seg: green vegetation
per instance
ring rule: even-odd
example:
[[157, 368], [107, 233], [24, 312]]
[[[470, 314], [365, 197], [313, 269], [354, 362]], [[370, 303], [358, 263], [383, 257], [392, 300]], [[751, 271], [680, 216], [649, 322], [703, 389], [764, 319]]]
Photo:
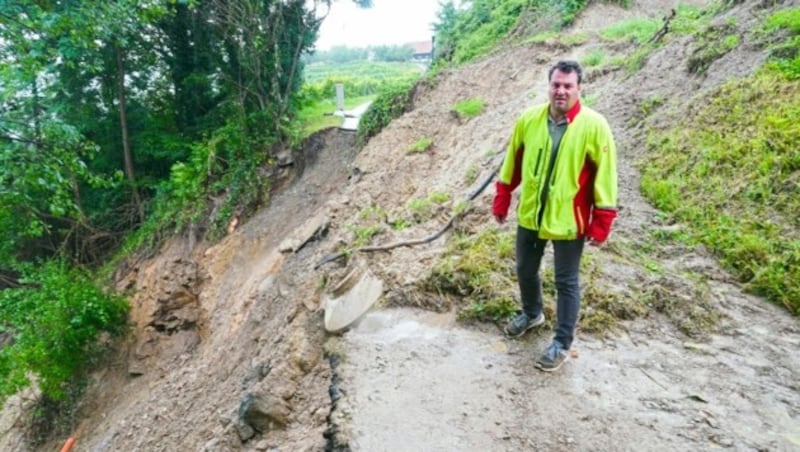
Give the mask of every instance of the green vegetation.
[[611, 25], [600, 32], [601, 37], [614, 41], [626, 41], [638, 44], [644, 44], [650, 39], [661, 26], [662, 22], [656, 19], [648, 19], [631, 19], [616, 23]]
[[446, 193], [434, 191], [426, 197], [415, 198], [408, 201], [406, 205], [411, 214], [412, 218], [415, 223], [423, 223], [433, 218], [439, 207], [450, 200], [450, 196]]
[[789, 8], [778, 12], [770, 16], [756, 33], [762, 40], [768, 43], [770, 52], [770, 59], [768, 66], [782, 73], [792, 80], [800, 80], [800, 8]]
[[525, 43], [535, 43], [539, 44], [556, 41], [560, 35], [555, 31], [544, 31], [546, 32], [539, 33], [532, 36], [523, 41]]
[[73, 269], [63, 262], [50, 261], [39, 267], [26, 266], [19, 280], [19, 287], [0, 289], [0, 335], [4, 343], [0, 351], [0, 405], [9, 396], [30, 385], [33, 377], [45, 397], [51, 400], [62, 400], [72, 384], [82, 377], [90, 362], [97, 357], [102, 345], [99, 341], [101, 333], [119, 334], [125, 330], [128, 305], [123, 299], [113, 295], [106, 294], [96, 288], [85, 274]]
[[684, 4], [680, 4], [676, 9], [677, 14], [674, 19], [670, 22], [670, 33], [680, 36], [687, 36], [696, 34], [709, 25], [713, 17], [715, 17], [715, 8], [700, 8]]
[[452, 111], [456, 113], [460, 119], [465, 120], [478, 116], [484, 112], [486, 103], [483, 99], [477, 98], [472, 98], [457, 102], [452, 108]]
[[0, 354], [0, 399], [34, 382], [43, 391], [35, 417], [47, 433], [59, 412], [58, 403], [77, 394], [84, 371], [107, 336], [124, 331], [128, 306], [120, 298], [103, 292], [91, 271], [104, 264], [101, 274], [111, 274], [115, 264], [174, 233], [189, 228], [201, 238], [220, 238], [233, 217], [247, 216], [268, 197], [274, 153], [296, 144], [303, 130], [295, 120], [304, 99], [300, 92], [304, 66], [301, 56], [312, 48], [319, 26], [303, 2], [241, 0], [234, 9], [223, 2], [41, 2], [24, 0], [0, 3], [0, 60], [4, 61], [0, 73], [0, 191], [0, 331], [4, 339]]
[[700, 74], [704, 73], [713, 62], [737, 47], [740, 43], [740, 39], [733, 24], [726, 24], [719, 26], [710, 26], [697, 35], [697, 39], [692, 47], [691, 54], [688, 60], [687, 66], [690, 73], [696, 73]]
[[351, 250], [367, 245], [371, 239], [381, 233], [383, 230], [382, 226], [378, 224], [371, 224], [373, 225], [365, 226], [347, 225], [346, 229], [354, 234], [354, 239], [350, 245]]
[[412, 101], [414, 88], [416, 80], [404, 80], [383, 87], [369, 108], [361, 117], [357, 134], [357, 141], [358, 145], [363, 147], [371, 137], [378, 133], [394, 119], [400, 116], [410, 109]]
[[411, 60], [414, 50], [411, 46], [405, 45], [384, 45], [380, 46], [373, 46], [362, 48], [353, 48], [346, 46], [333, 46], [330, 50], [314, 52], [305, 59], [311, 67], [316, 64], [342, 65], [352, 62], [364, 62], [370, 59], [381, 62], [405, 62]]
[[360, 209], [358, 214], [358, 218], [362, 220], [371, 220], [384, 221], [387, 219], [387, 215], [386, 210], [376, 204], [370, 204], [372, 205]]
[[[449, 0], [441, 5], [434, 28], [436, 34], [437, 52], [435, 57], [437, 64], [460, 64], [486, 54], [502, 40], [510, 36], [555, 32], [573, 22], [578, 13], [584, 9], [587, 4], [587, 0], [481, 0], [470, 2], [470, 8], [457, 9], [453, 0]], [[585, 42], [589, 35], [573, 36], [579, 42]], [[626, 6], [627, 1], [616, 2]]]
[[415, 64], [407, 62], [364, 61], [351, 61], [341, 64], [318, 63], [310, 65], [306, 71], [306, 80], [298, 96], [301, 107], [298, 112], [298, 121], [302, 126], [301, 138], [309, 135], [321, 129], [339, 126], [344, 118], [329, 115], [336, 110], [336, 85], [341, 82], [345, 96], [345, 108], [350, 108], [375, 99], [378, 93], [388, 87], [398, 86], [406, 87], [419, 77], [421, 73], [420, 68]]
[[595, 263], [585, 256], [582, 265], [582, 272], [585, 276], [582, 294], [582, 302], [580, 318], [580, 330], [592, 333], [602, 333], [615, 330], [621, 320], [632, 320], [646, 315], [648, 311], [647, 303], [643, 300], [610, 291], [600, 282], [600, 272]]
[[[302, 124], [302, 137], [304, 138], [320, 130], [339, 126], [344, 122], [344, 117], [332, 114], [337, 108], [335, 100], [333, 98], [311, 103], [298, 111], [297, 118], [298, 123]], [[345, 109], [351, 109], [357, 106], [374, 100], [375, 96], [363, 96], [359, 97], [345, 97]]]
[[477, 165], [474, 163], [467, 168], [465, 176], [465, 184], [470, 185], [474, 183], [477, 179], [479, 169]]
[[457, 305], [460, 318], [483, 320], [502, 320], [513, 314], [517, 308], [517, 304], [514, 300], [516, 288], [513, 260], [514, 254], [514, 234], [496, 229], [490, 229], [477, 234], [457, 234], [448, 241], [447, 251], [435, 265], [430, 274], [420, 285], [422, 290], [449, 295]]
[[605, 59], [605, 55], [601, 50], [595, 49], [591, 51], [582, 59], [581, 64], [585, 67], [592, 67], [601, 65]]
[[579, 46], [587, 42], [590, 38], [589, 33], [585, 32], [578, 32], [569, 34], [562, 35], [561, 42], [565, 45], [569, 47]]
[[376, 94], [382, 86], [399, 82], [419, 77], [422, 72], [416, 64], [408, 62], [353, 61], [348, 63], [335, 65], [325, 64], [315, 64], [306, 68], [304, 84], [300, 93], [301, 98], [307, 101], [335, 98], [335, 85], [341, 82], [346, 97], [351, 96], [362, 96]]
[[582, 105], [589, 107], [593, 107], [596, 103], [600, 97], [600, 93], [592, 92], [587, 93], [584, 89], [581, 95], [581, 101]]
[[426, 151], [430, 149], [433, 143], [432, 138], [428, 137], [424, 137], [426, 138], [422, 138], [411, 145], [408, 149], [408, 153], [421, 153]]
[[[661, 39], [652, 40], [663, 25], [663, 21], [652, 19], [632, 19], [613, 24], [601, 31], [600, 35], [605, 39], [613, 41], [625, 41], [637, 44], [636, 49], [628, 55], [615, 57], [610, 60], [609, 65], [624, 67], [628, 74], [634, 73], [643, 67], [651, 53], [661, 45]], [[679, 5], [676, 9], [676, 15], [671, 19], [669, 31], [666, 40], [671, 34], [680, 36], [694, 34], [706, 27], [713, 16], [714, 9], [704, 9], [683, 5]], [[712, 59], [717, 58], [723, 54], [716, 50], [714, 56], [705, 57]]]
[[800, 83], [786, 74], [768, 68], [753, 76], [742, 80], [729, 82], [716, 92], [702, 94], [703, 100], [712, 99], [707, 107], [694, 110], [671, 130], [651, 132], [648, 141], [650, 159], [642, 167], [642, 190], [653, 203], [673, 218], [690, 225], [689, 235], [720, 256], [722, 263], [754, 292], [800, 313], [800, 219], [800, 154], [796, 151], [800, 136], [800, 108], [796, 101], [800, 93]]
[[664, 101], [663, 97], [659, 95], [653, 95], [642, 101], [640, 105], [640, 111], [644, 117], [650, 116], [657, 108], [663, 105]]

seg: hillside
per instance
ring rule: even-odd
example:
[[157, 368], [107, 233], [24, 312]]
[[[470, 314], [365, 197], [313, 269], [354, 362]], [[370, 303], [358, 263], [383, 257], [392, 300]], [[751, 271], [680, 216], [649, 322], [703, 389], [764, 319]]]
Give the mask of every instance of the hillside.
[[[736, 24], [744, 42], [711, 64], [703, 75], [686, 72], [694, 38], [687, 36], [667, 41], [632, 75], [621, 69], [588, 71], [583, 94], [611, 123], [620, 153], [621, 212], [608, 245], [591, 251], [585, 309], [595, 309], [597, 300], [649, 300], [646, 311], [618, 312], [619, 326], [598, 333], [578, 330], [575, 359], [553, 375], [537, 372], [531, 363], [552, 334], [549, 328], [514, 341], [503, 337], [500, 323], [457, 320], [458, 298], [425, 290], [423, 284], [455, 238], [453, 230], [428, 244], [382, 252], [355, 252], [347, 258], [317, 265], [364, 235], [375, 245], [425, 237], [440, 229], [455, 206], [496, 170], [515, 117], [529, 105], [546, 100], [546, 70], [558, 59], [581, 59], [596, 49], [622, 54], [635, 52], [635, 45], [594, 40], [600, 30], [612, 23], [635, 17], [661, 18], [675, 1], [634, 1], [629, 9], [592, 3], [567, 33], [588, 33], [589, 39], [570, 46], [550, 40], [506, 46], [477, 61], [443, 72], [416, 87], [412, 109], [357, 151], [353, 134], [332, 129], [312, 136], [286, 166], [268, 204], [247, 221], [229, 226], [229, 235], [214, 244], [196, 240], [192, 232], [168, 240], [156, 255], [131, 259], [115, 274], [117, 289], [130, 295], [134, 328], [128, 340], [95, 373], [77, 414], [76, 451], [273, 450], [697, 450], [728, 448], [736, 450], [793, 450], [800, 447], [800, 322], [785, 309], [744, 291], [704, 247], [653, 239], [654, 232], [670, 232], [683, 226], [669, 223], [640, 194], [640, 166], [645, 156], [646, 126], [662, 123], [702, 101], [694, 97], [718, 87], [727, 80], [747, 76], [766, 59], [766, 50], [747, 42], [747, 31], [772, 10], [798, 5], [794, 2], [739, 1], [713, 21]], [[372, 274], [384, 284], [379, 303], [351, 330], [339, 336], [324, 332], [324, 302], [337, 283], [353, 271]], [[13, 398], [2, 412], [0, 450], [24, 450], [29, 393]], [[470, 237], [497, 230], [490, 214], [492, 187], [480, 194], [453, 229]], [[447, 201], [402, 229], [390, 226], [408, 218], [413, 200], [428, 199], [435, 193], [446, 194]], [[471, 97], [485, 100], [485, 112], [469, 120], [452, 114], [452, 105]], [[425, 152], [407, 152], [414, 144], [428, 137], [433, 145]], [[654, 97], [664, 100], [645, 116], [641, 106]], [[50, 442], [39, 450], [56, 450], [62, 442]], [[512, 231], [512, 220], [500, 232]]]

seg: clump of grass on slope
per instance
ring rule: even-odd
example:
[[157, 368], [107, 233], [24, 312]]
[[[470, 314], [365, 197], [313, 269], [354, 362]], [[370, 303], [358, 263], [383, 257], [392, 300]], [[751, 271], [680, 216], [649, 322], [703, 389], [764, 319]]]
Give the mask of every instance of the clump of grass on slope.
[[642, 165], [642, 191], [655, 205], [690, 226], [693, 237], [715, 252], [726, 267], [753, 291], [800, 314], [800, 170], [800, 154], [796, 145], [800, 142], [800, 81], [766, 68], [750, 78], [729, 82], [711, 95], [704, 93], [701, 100], [712, 99], [709, 104], [691, 111], [671, 130], [651, 131], [648, 141], [649, 157]]
[[691, 54], [687, 64], [689, 73], [704, 73], [713, 62], [737, 47], [740, 43], [740, 39], [733, 23], [727, 23], [722, 25], [710, 26], [696, 35], [697, 39], [692, 47]]
[[477, 98], [471, 98], [459, 102], [454, 105], [452, 110], [462, 119], [467, 119], [478, 116], [484, 112], [486, 103], [483, 99]]
[[435, 265], [430, 274], [421, 284], [423, 290], [452, 295], [457, 302], [460, 317], [482, 320], [500, 320], [508, 317], [516, 311], [517, 304], [514, 300], [515, 292], [517, 287], [514, 266], [514, 234], [496, 229], [490, 229], [477, 235], [465, 234], [456, 234], [449, 242], [447, 252]]
[[676, 14], [670, 21], [669, 33], [662, 39], [652, 40], [663, 25], [663, 21], [652, 19], [631, 19], [612, 24], [599, 33], [604, 39], [612, 41], [628, 41], [637, 45], [636, 50], [626, 57], [620, 58], [615, 58], [613, 64], [618, 64], [624, 67], [628, 73], [635, 73], [644, 66], [651, 53], [662, 45], [663, 41], [670, 39], [672, 35], [684, 36], [697, 32], [708, 24], [714, 13], [712, 9], [703, 10], [688, 6], [681, 5], [676, 8]]
[[776, 12], [768, 18], [760, 29], [756, 30], [755, 34], [762, 40], [773, 41], [769, 46], [770, 58], [769, 66], [781, 72], [794, 81], [800, 78], [800, 8], [791, 8]]
[[613, 24], [601, 31], [600, 34], [603, 38], [614, 41], [629, 41], [638, 44], [642, 44], [649, 40], [661, 26], [661, 21], [647, 18], [641, 19], [637, 18], [623, 21]]

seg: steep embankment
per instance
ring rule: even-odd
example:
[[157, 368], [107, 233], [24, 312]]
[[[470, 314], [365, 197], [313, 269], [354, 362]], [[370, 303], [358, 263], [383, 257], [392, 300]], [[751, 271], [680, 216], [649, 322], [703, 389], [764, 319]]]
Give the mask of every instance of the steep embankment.
[[[674, 2], [635, 2], [630, 11], [607, 5], [592, 5], [574, 26], [591, 37], [575, 47], [548, 42], [507, 47], [477, 62], [439, 74], [435, 82], [418, 86], [413, 110], [394, 122], [355, 156], [352, 135], [332, 130], [312, 139], [267, 206], [213, 247], [187, 236], [173, 238], [153, 257], [132, 263], [120, 273], [119, 288], [132, 294], [135, 333], [122, 355], [96, 374], [81, 412], [77, 450], [316, 450], [349, 446], [358, 450], [626, 450], [692, 450], [732, 446], [741, 449], [789, 450], [800, 442], [799, 325], [788, 313], [742, 292], [704, 251], [669, 242], [652, 243], [650, 231], [677, 227], [660, 224], [656, 212], [639, 195], [636, 169], [645, 127], [641, 104], [656, 95], [669, 100], [663, 108], [681, 108], [699, 92], [754, 70], [763, 57], [763, 51], [746, 43], [712, 64], [706, 75], [688, 75], [685, 69], [691, 38], [674, 39], [653, 54], [641, 70], [630, 77], [622, 71], [588, 71], [584, 94], [612, 123], [620, 151], [621, 212], [612, 241], [603, 249], [589, 251], [594, 270], [591, 286], [619, 298], [651, 296], [656, 304], [695, 299], [698, 312], [654, 309], [625, 324], [619, 333], [600, 336], [579, 333], [576, 359], [554, 376], [534, 371], [531, 361], [551, 336], [547, 330], [518, 341], [505, 340], [494, 324], [457, 325], [445, 298], [419, 291], [418, 285], [444, 251], [446, 237], [423, 246], [357, 254], [314, 269], [319, 260], [366, 235], [376, 243], [423, 237], [439, 229], [451, 208], [497, 167], [513, 120], [527, 105], [545, 100], [547, 67], [556, 59], [578, 58], [599, 47], [622, 54], [632, 51], [629, 45], [601, 44], [593, 33], [612, 22], [632, 16], [662, 16]], [[322, 294], [359, 264], [384, 281], [384, 301], [353, 330], [339, 337], [324, 334]], [[456, 227], [472, 234], [490, 227], [491, 188], [480, 196]], [[426, 199], [433, 193], [446, 193], [449, 201], [407, 228], [390, 227], [407, 218], [415, 200]], [[741, 3], [716, 20], [736, 19], [736, 26], [745, 31], [764, 11], [760, 1]], [[719, 318], [719, 327], [700, 341], [685, 336], [683, 322], [704, 316]], [[486, 113], [465, 121], [450, 113], [454, 103], [471, 97], [486, 100]], [[20, 450], [21, 434], [12, 426], [0, 445], [3, 450]], [[434, 145], [425, 153], [408, 153], [410, 145], [429, 137]], [[374, 216], [383, 224], [379, 235], [365, 230]], [[415, 311], [408, 306], [435, 307], [445, 312]]]

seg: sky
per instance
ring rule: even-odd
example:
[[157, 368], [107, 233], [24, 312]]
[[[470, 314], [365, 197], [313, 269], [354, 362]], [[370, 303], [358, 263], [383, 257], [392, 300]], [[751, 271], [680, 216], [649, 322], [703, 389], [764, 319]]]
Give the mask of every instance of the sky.
[[439, 0], [373, 0], [373, 7], [359, 10], [351, 0], [338, 0], [333, 2], [330, 13], [321, 25], [319, 38], [316, 45], [317, 50], [329, 50], [332, 46], [343, 45], [350, 47], [365, 47], [373, 45], [396, 45], [410, 42], [430, 40], [433, 33], [430, 25], [435, 21]]

